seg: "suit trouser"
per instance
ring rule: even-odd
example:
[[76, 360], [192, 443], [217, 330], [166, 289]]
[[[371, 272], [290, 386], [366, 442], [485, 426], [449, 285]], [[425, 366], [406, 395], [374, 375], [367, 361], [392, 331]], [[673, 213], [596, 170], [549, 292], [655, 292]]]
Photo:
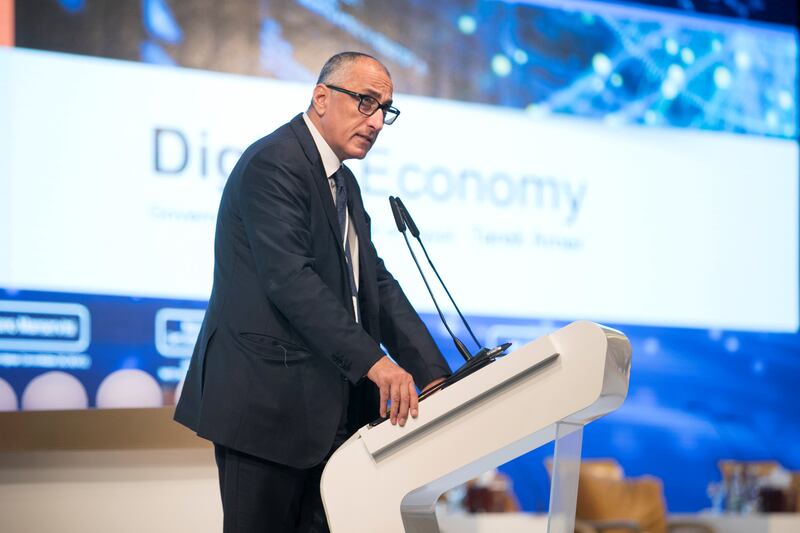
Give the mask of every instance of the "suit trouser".
[[325, 533], [329, 532], [320, 493], [320, 478], [329, 457], [350, 436], [346, 428], [349, 393], [349, 383], [343, 382], [344, 399], [342, 415], [332, 448], [321, 463], [309, 469], [299, 469], [276, 463], [222, 446], [215, 443], [215, 454], [218, 470], [224, 517], [223, 533]]

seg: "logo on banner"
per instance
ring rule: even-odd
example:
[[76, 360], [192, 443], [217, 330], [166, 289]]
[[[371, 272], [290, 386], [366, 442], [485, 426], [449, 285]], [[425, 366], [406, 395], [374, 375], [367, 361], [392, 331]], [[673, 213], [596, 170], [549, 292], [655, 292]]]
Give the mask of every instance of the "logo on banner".
[[89, 347], [91, 335], [90, 314], [87, 308], [80, 304], [66, 303], [0, 300], [0, 350], [30, 352], [82, 353]]
[[185, 358], [190, 357], [201, 328], [205, 310], [172, 308], [162, 308], [156, 313], [155, 322], [155, 342], [158, 353], [165, 357], [172, 358]]

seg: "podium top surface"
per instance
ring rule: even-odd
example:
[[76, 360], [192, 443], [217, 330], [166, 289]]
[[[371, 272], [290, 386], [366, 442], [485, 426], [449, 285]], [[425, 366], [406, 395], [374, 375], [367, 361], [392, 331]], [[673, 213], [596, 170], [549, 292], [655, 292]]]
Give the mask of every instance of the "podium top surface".
[[[509, 398], [525, 386], [538, 388], [547, 400], [547, 404], [560, 407], [551, 409], [557, 418], [554, 422], [586, 423], [619, 407], [627, 394], [631, 359], [631, 347], [626, 337], [619, 331], [586, 321], [579, 321], [536, 339], [420, 402], [419, 416], [408, 420], [405, 428], [385, 423], [373, 427], [365, 426], [357, 433], [370, 453], [377, 456], [458, 417], [466, 416], [483, 405], [491, 402], [517, 409]], [[525, 412], [508, 412], [508, 416], [526, 416]], [[541, 409], [544, 405], [527, 405], [530, 410]]]

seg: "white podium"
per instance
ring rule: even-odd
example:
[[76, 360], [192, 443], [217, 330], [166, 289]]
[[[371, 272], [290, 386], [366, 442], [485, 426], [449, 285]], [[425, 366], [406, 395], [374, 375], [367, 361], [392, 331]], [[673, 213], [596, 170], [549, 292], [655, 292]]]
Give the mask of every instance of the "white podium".
[[435, 512], [436, 501], [443, 492], [549, 442], [556, 440], [548, 532], [573, 533], [578, 470], [583, 425], [620, 407], [627, 395], [632, 347], [623, 333], [589, 322], [576, 322], [534, 341], [421, 401], [418, 419], [409, 418], [405, 427], [394, 426], [387, 422], [361, 428], [332, 455], [322, 475], [321, 491], [331, 533], [439, 533]]

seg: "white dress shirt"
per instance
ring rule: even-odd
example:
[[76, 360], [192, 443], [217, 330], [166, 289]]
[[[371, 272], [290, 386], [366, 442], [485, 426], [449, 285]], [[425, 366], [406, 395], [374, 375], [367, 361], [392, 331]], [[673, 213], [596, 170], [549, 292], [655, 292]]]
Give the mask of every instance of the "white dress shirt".
[[[328, 180], [334, 204], [336, 204], [336, 186], [333, 176], [340, 168], [341, 162], [327, 143], [305, 112], [302, 116], [311, 134], [322, 160], [324, 170]], [[352, 263], [353, 273], [357, 292], [359, 283], [359, 256], [358, 239], [352, 221], [349, 209], [346, 210], [346, 238], [350, 248]], [[357, 297], [353, 297], [353, 305], [356, 321], [358, 321], [358, 304]], [[341, 246], [344, 248], [344, 241]]]

